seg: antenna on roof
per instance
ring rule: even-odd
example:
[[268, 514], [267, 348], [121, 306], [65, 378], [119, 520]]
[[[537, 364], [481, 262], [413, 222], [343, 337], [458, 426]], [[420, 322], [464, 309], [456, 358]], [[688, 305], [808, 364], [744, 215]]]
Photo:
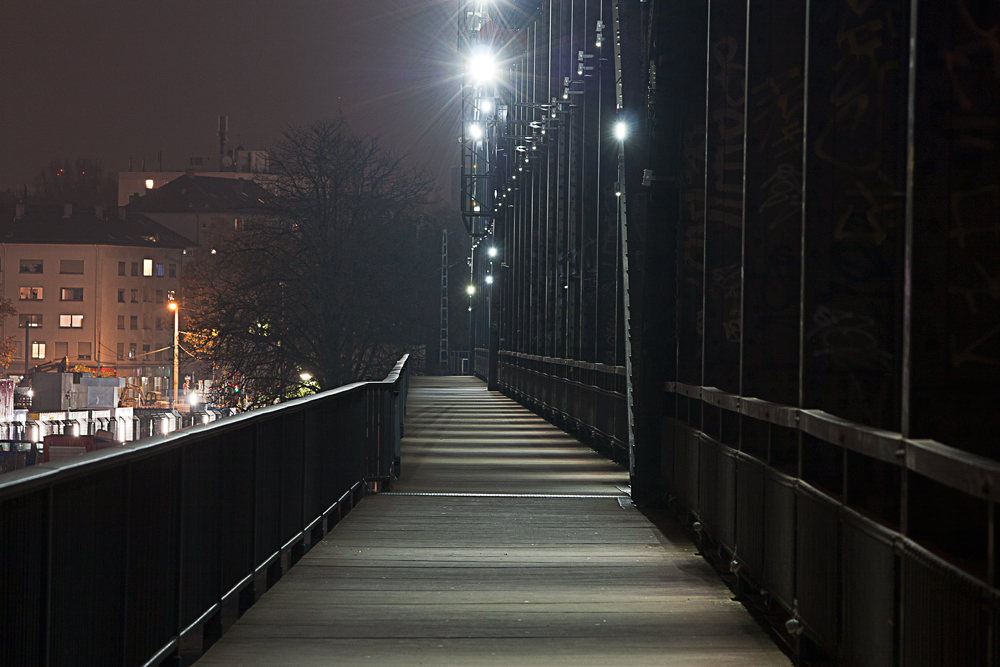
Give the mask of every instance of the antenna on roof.
[[225, 156], [225, 147], [227, 142], [228, 122], [228, 116], [220, 115], [219, 118], [219, 125], [218, 129], [220, 150], [219, 167], [221, 172], [223, 168], [223, 160]]

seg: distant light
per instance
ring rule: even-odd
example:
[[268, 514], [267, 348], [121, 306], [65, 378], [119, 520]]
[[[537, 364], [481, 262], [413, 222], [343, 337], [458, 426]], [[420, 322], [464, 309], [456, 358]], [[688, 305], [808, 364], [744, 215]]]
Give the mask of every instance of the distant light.
[[167, 305], [168, 309], [172, 311], [176, 311], [178, 309], [178, 305], [176, 301], [169, 301]]
[[474, 140], [478, 140], [482, 139], [484, 133], [481, 125], [474, 123], [469, 125], [469, 134]]
[[466, 289], [467, 294], [470, 296], [474, 295], [476, 289], [474, 285], [468, 285]]
[[487, 275], [485, 279], [485, 282], [488, 284], [492, 284], [493, 282], [493, 276], [491, 275]]
[[310, 373], [306, 372], [302, 372], [301, 374], [300, 372], [300, 377], [303, 382], [307, 382], [311, 380], [312, 379], [312, 375]]
[[480, 105], [480, 111], [483, 113], [488, 114], [493, 111], [493, 104], [492, 100], [488, 99], [482, 99]]
[[28, 398], [33, 397], [34, 393], [33, 394], [33, 389], [28, 389], [27, 394]]
[[473, 51], [470, 55], [468, 63], [468, 74], [474, 83], [481, 84], [488, 83], [494, 79], [497, 73], [497, 67], [494, 55], [488, 49], [480, 48]]
[[623, 121], [619, 121], [614, 124], [614, 135], [617, 140], [622, 141], [627, 137], [628, 131], [627, 125]]
[[488, 256], [492, 258], [497, 256], [498, 252], [496, 248], [497, 247], [490, 247], [487, 252]]
[[154, 187], [154, 180], [152, 179], [146, 179], [145, 181], [145, 185], [146, 189], [153, 189]]
[[198, 404], [201, 400], [197, 391], [192, 391], [189, 395], [189, 404], [193, 406]]
[[596, 43], [595, 42], [597, 48], [599, 48], [603, 45], [602, 44], [601, 40], [597, 40]]

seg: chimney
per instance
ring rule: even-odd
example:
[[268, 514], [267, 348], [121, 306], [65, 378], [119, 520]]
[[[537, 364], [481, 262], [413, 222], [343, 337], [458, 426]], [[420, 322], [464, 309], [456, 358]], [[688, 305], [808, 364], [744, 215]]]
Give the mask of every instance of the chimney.
[[25, 204], [21, 203], [17, 203], [15, 209], [15, 219], [18, 220], [23, 219], [25, 214]]
[[104, 206], [102, 205], [96, 205], [95, 208], [95, 214], [97, 218], [104, 219]]
[[71, 218], [73, 213], [73, 204], [64, 204], [63, 214], [62, 218]]

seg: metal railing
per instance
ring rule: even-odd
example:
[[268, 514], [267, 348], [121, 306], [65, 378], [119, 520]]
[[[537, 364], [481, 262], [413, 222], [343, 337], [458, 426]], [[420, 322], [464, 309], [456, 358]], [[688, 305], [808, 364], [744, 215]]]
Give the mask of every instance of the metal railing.
[[386, 486], [399, 471], [399, 448], [408, 382], [407, 356], [403, 357], [385, 380], [350, 385], [148, 441], [10, 473], [0, 479], [0, 665], [150, 665], [196, 658], [346, 513], [371, 488]]
[[[704, 538], [716, 545], [748, 588], [781, 605], [791, 617], [789, 629], [845, 664], [912, 665], [986, 665], [1000, 660], [1000, 592], [993, 585], [996, 575], [995, 508], [1000, 496], [1000, 463], [929, 440], [914, 440], [840, 419], [822, 411], [801, 409], [726, 393], [713, 388], [670, 382], [665, 385], [672, 416], [665, 421], [660, 480]], [[984, 502], [986, 568], [948, 556], [943, 549], [908, 533], [920, 519], [911, 511], [913, 486], [926, 480], [965, 495], [972, 502]], [[940, 511], [961, 523], [968, 508], [941, 503]]]
[[499, 358], [499, 382], [502, 391], [524, 405], [557, 423], [593, 440], [598, 449], [605, 449], [608, 456], [620, 463], [628, 463], [628, 418], [625, 367], [538, 356], [501, 350]]

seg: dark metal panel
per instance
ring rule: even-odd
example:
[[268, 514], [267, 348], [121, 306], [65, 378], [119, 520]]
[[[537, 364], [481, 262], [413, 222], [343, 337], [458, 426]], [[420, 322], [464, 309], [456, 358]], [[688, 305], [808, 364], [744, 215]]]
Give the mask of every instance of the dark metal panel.
[[995, 601], [989, 606], [983, 604], [985, 596], [983, 586], [969, 577], [960, 575], [939, 559], [910, 541], [902, 541], [900, 545], [901, 590], [900, 611], [902, 619], [901, 663], [910, 667], [987, 665], [987, 624], [990, 607], [996, 609]]
[[221, 493], [222, 447], [220, 441], [208, 441], [184, 449], [182, 457], [181, 524], [182, 545], [181, 558], [181, 598], [180, 623], [183, 629], [189, 625], [222, 596], [220, 546], [220, 517], [223, 505]]
[[854, 667], [891, 667], [897, 664], [895, 647], [897, 630], [896, 613], [897, 581], [893, 533], [852, 511], [843, 508], [840, 513], [842, 530], [843, 548], [843, 647], [845, 654], [845, 663]]
[[830, 655], [835, 654], [839, 639], [840, 603], [840, 566], [839, 505], [828, 497], [800, 481], [796, 488], [796, 555], [795, 559], [796, 593], [799, 614], [807, 632]]
[[125, 587], [126, 562], [133, 554], [128, 524], [130, 498], [126, 469], [121, 467], [57, 486], [52, 492], [52, 540], [50, 584], [54, 592], [73, 590], [72, 603], [53, 604], [50, 617], [51, 651], [48, 662], [52, 665], [85, 665], [122, 664], [126, 630]]
[[802, 159], [805, 44], [805, 2], [781, 2], [777, 0], [750, 0], [748, 34], [745, 212], [743, 268], [742, 353], [742, 394], [787, 405], [798, 405]]
[[677, 380], [695, 385], [702, 385], [702, 348], [705, 214], [705, 162], [706, 70], [708, 2], [691, 3], [692, 16], [685, 34], [685, 52], [690, 54], [682, 69], [689, 73], [676, 99], [680, 114], [681, 138], [679, 177], [680, 214], [676, 240], [677, 254]]
[[909, 15], [907, 5], [889, 0], [874, 0], [859, 5], [852, 0], [810, 0], [805, 211], [804, 405], [867, 425], [895, 430], [900, 422], [901, 345], [904, 207], [906, 146], [906, 71]]
[[744, 454], [739, 454], [736, 459], [736, 533], [734, 549], [736, 557], [753, 579], [759, 582], [762, 578], [763, 568], [764, 502], [764, 464], [760, 461]]
[[761, 581], [762, 587], [767, 591], [788, 610], [793, 609], [795, 597], [795, 538], [796, 532], [794, 479], [769, 468], [765, 471], [764, 494], [764, 544], [763, 553], [764, 563]]
[[254, 427], [245, 427], [222, 436], [222, 446], [221, 497], [227, 501], [221, 507], [219, 528], [220, 540], [221, 583], [224, 594], [252, 573], [254, 568], [255, 522], [255, 445], [256, 433]]
[[[5, 546], [0, 552], [0, 626], [5, 632], [0, 644], [0, 664], [32, 667], [43, 663], [45, 596], [46, 573], [44, 569], [50, 520], [47, 516], [47, 493], [43, 491], [17, 498], [8, 499], [0, 503], [0, 536]], [[85, 524], [80, 523], [78, 529], [83, 530]]]
[[255, 512], [255, 563], [261, 563], [277, 552], [281, 545], [281, 512], [282, 456], [281, 425], [277, 419], [257, 425]]
[[131, 463], [128, 485], [127, 555], [128, 559], [125, 598], [125, 650], [124, 661], [126, 665], [142, 665], [178, 633], [178, 602], [180, 491], [181, 450], [174, 450]]
[[[298, 411], [284, 417], [280, 422], [281, 452], [281, 543], [284, 544], [303, 529], [303, 478], [304, 474], [303, 429], [302, 413]], [[372, 443], [367, 450], [378, 454], [377, 443]], [[380, 387], [373, 391], [381, 391]]]
[[913, 249], [910, 437], [932, 439], [976, 453], [1000, 459], [1000, 381], [1000, 311], [997, 287], [1000, 283], [1000, 91], [996, 36], [1000, 30], [1000, 7], [997, 3], [957, 1], [919, 3], [917, 38], [913, 206]]
[[719, 443], [718, 448], [717, 471], [717, 500], [716, 507], [717, 523], [716, 534], [719, 544], [731, 553], [734, 549], [736, 538], [736, 497], [737, 471], [736, 450]]
[[739, 394], [743, 207], [743, 164], [745, 121], [746, 2], [739, 0], [710, 0], [709, 13], [706, 142], [703, 349], [704, 359], [702, 384]]

